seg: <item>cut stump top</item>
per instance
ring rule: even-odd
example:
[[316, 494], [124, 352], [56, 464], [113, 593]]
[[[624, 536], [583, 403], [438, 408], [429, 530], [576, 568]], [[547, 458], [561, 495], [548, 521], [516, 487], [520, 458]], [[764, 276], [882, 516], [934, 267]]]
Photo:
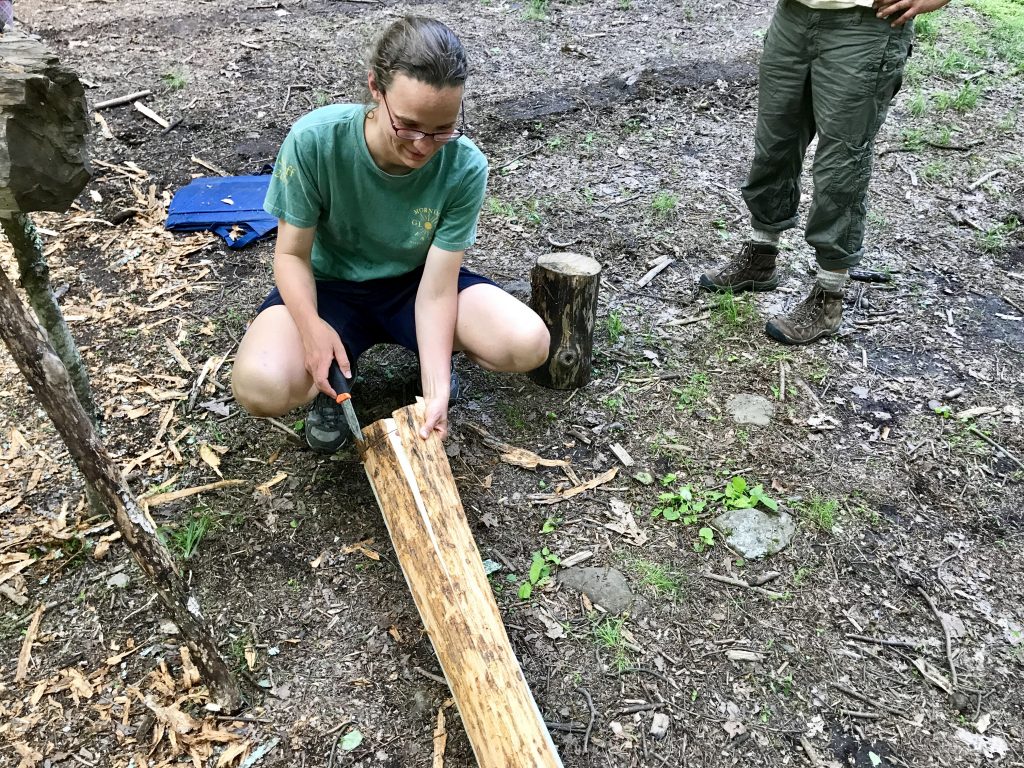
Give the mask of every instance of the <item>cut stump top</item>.
[[537, 261], [537, 265], [554, 272], [566, 275], [577, 276], [594, 276], [600, 273], [601, 269], [600, 263], [591, 257], [582, 254], [570, 252], [551, 253], [540, 256]]

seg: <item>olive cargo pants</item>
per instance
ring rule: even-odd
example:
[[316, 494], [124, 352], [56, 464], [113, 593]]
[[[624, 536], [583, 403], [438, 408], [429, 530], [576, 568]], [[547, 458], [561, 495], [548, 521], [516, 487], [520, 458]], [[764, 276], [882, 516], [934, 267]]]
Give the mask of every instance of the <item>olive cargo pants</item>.
[[805, 229], [805, 239], [815, 249], [819, 265], [827, 269], [842, 269], [856, 265], [862, 256], [867, 193], [871, 170], [874, 138], [885, 120], [890, 103], [900, 87], [913, 36], [912, 23], [892, 29], [888, 20], [876, 18], [874, 9], [813, 10], [794, 0], [780, 0], [766, 36], [759, 74], [759, 102], [755, 138], [755, 153], [749, 176], [742, 190], [755, 229], [777, 233], [795, 226], [800, 195], [800, 176], [805, 152], [815, 134], [819, 137], [813, 164], [814, 193]]

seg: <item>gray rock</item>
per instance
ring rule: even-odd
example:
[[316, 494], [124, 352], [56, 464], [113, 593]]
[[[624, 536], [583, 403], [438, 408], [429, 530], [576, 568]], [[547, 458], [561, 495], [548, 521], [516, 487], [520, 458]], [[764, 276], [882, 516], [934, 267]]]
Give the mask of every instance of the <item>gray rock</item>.
[[729, 510], [712, 521], [714, 526], [726, 536], [727, 544], [747, 559], [755, 559], [779, 552], [789, 544], [796, 530], [796, 526], [791, 516], [783, 510], [774, 515], [757, 509]]
[[727, 402], [726, 407], [735, 423], [762, 426], [768, 425], [774, 412], [774, 405], [766, 398], [761, 396], [745, 394], [733, 395]]
[[128, 584], [130, 579], [127, 573], [119, 572], [110, 577], [106, 582], [108, 587], [124, 589]]
[[630, 607], [633, 596], [627, 581], [621, 571], [608, 567], [571, 567], [559, 572], [557, 579], [559, 583], [584, 594], [593, 602], [614, 614], [622, 613]]

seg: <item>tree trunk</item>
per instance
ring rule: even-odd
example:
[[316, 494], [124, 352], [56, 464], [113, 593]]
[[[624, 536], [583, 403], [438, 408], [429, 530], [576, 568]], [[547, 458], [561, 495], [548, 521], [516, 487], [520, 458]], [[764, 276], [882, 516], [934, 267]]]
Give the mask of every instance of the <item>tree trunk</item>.
[[542, 386], [561, 390], [578, 388], [588, 383], [591, 378], [593, 335], [596, 319], [601, 266], [595, 259], [576, 253], [557, 253], [541, 256], [532, 272], [532, 307], [540, 316], [550, 331], [551, 341], [549, 357], [545, 364], [530, 373], [530, 378]]
[[0, 269], [0, 334], [19, 368], [65, 442], [74, 461], [88, 483], [102, 499], [131, 553], [153, 585], [181, 632], [210, 691], [211, 699], [227, 710], [236, 710], [240, 703], [240, 693], [203, 620], [197, 599], [186, 589], [171, 555], [158, 538], [155, 523], [136, 501], [119, 470], [100, 440], [73, 389], [63, 364], [43, 336], [42, 329], [32, 320], [3, 269]]
[[51, 288], [48, 265], [43, 255], [40, 240], [31, 219], [25, 214], [16, 213], [9, 216], [0, 215], [0, 225], [11, 243], [19, 265], [20, 281], [39, 320], [47, 332], [51, 344], [67, 369], [77, 397], [93, 424], [97, 424], [97, 410], [91, 389], [88, 374], [78, 349]]
[[62, 65], [43, 43], [12, 29], [0, 36], [0, 211], [66, 211], [90, 178], [85, 141], [89, 126], [84, 89], [76, 74]]
[[363, 430], [367, 440], [361, 444], [364, 464], [409, 588], [447, 680], [480, 768], [560, 768], [561, 762], [512, 649], [465, 516], [442, 442], [435, 435], [424, 441], [418, 433], [423, 420], [423, 402], [395, 411], [392, 418], [378, 421]]

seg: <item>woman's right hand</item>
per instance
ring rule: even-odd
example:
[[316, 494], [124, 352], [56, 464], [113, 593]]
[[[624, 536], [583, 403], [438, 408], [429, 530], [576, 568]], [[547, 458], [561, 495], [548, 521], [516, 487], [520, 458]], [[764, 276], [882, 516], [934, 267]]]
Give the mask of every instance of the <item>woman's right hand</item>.
[[347, 379], [351, 379], [351, 369], [345, 348], [338, 333], [325, 321], [319, 318], [303, 336], [305, 367], [319, 391], [333, 398], [337, 395], [328, 381], [328, 374], [331, 362], [336, 360], [343, 374]]

